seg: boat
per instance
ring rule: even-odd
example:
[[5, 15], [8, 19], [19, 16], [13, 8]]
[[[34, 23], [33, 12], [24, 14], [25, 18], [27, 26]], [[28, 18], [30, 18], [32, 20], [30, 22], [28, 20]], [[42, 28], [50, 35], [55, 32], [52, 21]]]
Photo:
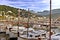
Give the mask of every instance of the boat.
[[[39, 31], [31, 31], [31, 32], [28, 32], [28, 34], [27, 34], [27, 32], [24, 32], [22, 35], [20, 35], [21, 38], [32, 40], [31, 39], [37, 40], [38, 38], [46, 38], [46, 35], [45, 36], [46, 32], [44, 32], [41, 30], [40, 32]], [[42, 31], [42, 32], [41, 31]], [[28, 35], [28, 36], [27, 36]]]

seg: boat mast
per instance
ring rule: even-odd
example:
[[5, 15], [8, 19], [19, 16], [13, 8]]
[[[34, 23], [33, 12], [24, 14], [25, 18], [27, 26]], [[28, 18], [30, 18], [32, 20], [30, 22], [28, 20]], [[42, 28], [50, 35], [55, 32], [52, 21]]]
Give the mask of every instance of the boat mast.
[[28, 40], [28, 36], [29, 24], [29, 14], [30, 16], [29, 12], [29, 8], [28, 11], [28, 16], [27, 27], [27, 38]]
[[20, 19], [19, 21], [20, 17], [19, 19], [21, 10], [19, 8], [18, 10], [18, 38], [19, 36], [19, 25]]
[[51, 40], [51, 16], [52, 10], [51, 12], [52, 7], [51, 9], [52, 5], [51, 4], [52, 4], [52, 0], [50, 0], [50, 14], [49, 18], [50, 20], [49, 21], [50, 25], [49, 34], [49, 40]]

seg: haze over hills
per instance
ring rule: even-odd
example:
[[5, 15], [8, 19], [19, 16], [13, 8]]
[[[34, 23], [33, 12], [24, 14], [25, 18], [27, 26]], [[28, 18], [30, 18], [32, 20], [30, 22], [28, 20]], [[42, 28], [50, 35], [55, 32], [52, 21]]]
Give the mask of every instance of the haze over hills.
[[[53, 9], [52, 12], [52, 18], [54, 19], [58, 17], [60, 17], [60, 9]], [[49, 15], [50, 11], [46, 10], [42, 11], [44, 12], [37, 12], [39, 16], [40, 15], [44, 16], [49, 17]]]
[[[49, 15], [49, 12], [51, 11], [45, 10], [42, 12], [37, 12], [38, 14], [43, 15]], [[52, 14], [60, 13], [60, 9], [53, 9], [52, 12]]]

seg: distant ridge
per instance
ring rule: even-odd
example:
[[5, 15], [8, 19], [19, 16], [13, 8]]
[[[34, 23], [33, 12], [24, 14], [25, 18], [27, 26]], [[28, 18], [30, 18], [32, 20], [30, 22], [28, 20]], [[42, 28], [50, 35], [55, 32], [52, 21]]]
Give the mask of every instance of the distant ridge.
[[[55, 19], [59, 17], [60, 17], [60, 9], [53, 9], [52, 12], [52, 18]], [[50, 11], [46, 10], [42, 11], [44, 12], [37, 12], [37, 14], [47, 17], [49, 17], [49, 15]]]

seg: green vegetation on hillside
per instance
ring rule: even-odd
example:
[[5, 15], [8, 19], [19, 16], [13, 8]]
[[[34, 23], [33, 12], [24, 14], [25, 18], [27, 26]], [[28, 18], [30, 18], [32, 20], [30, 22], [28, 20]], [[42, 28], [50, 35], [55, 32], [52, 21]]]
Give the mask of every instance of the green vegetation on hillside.
[[[17, 10], [18, 10], [18, 8], [10, 7], [10, 6], [0, 5], [0, 14], [1, 14], [1, 11], [4, 11], [5, 15], [11, 15], [11, 16], [14, 16], [17, 17], [18, 16], [18, 11]], [[23, 9], [20, 9], [21, 10], [21, 13], [20, 14], [21, 17], [28, 17], [28, 12], [30, 14], [29, 16], [31, 17], [33, 17], [34, 14], [36, 18], [38, 15], [35, 14], [30, 12], [30, 11], [29, 12]], [[12, 13], [8, 12], [8, 11], [11, 11]], [[3, 16], [4, 14], [2, 14]], [[3, 13], [3, 12], [2, 12]]]

